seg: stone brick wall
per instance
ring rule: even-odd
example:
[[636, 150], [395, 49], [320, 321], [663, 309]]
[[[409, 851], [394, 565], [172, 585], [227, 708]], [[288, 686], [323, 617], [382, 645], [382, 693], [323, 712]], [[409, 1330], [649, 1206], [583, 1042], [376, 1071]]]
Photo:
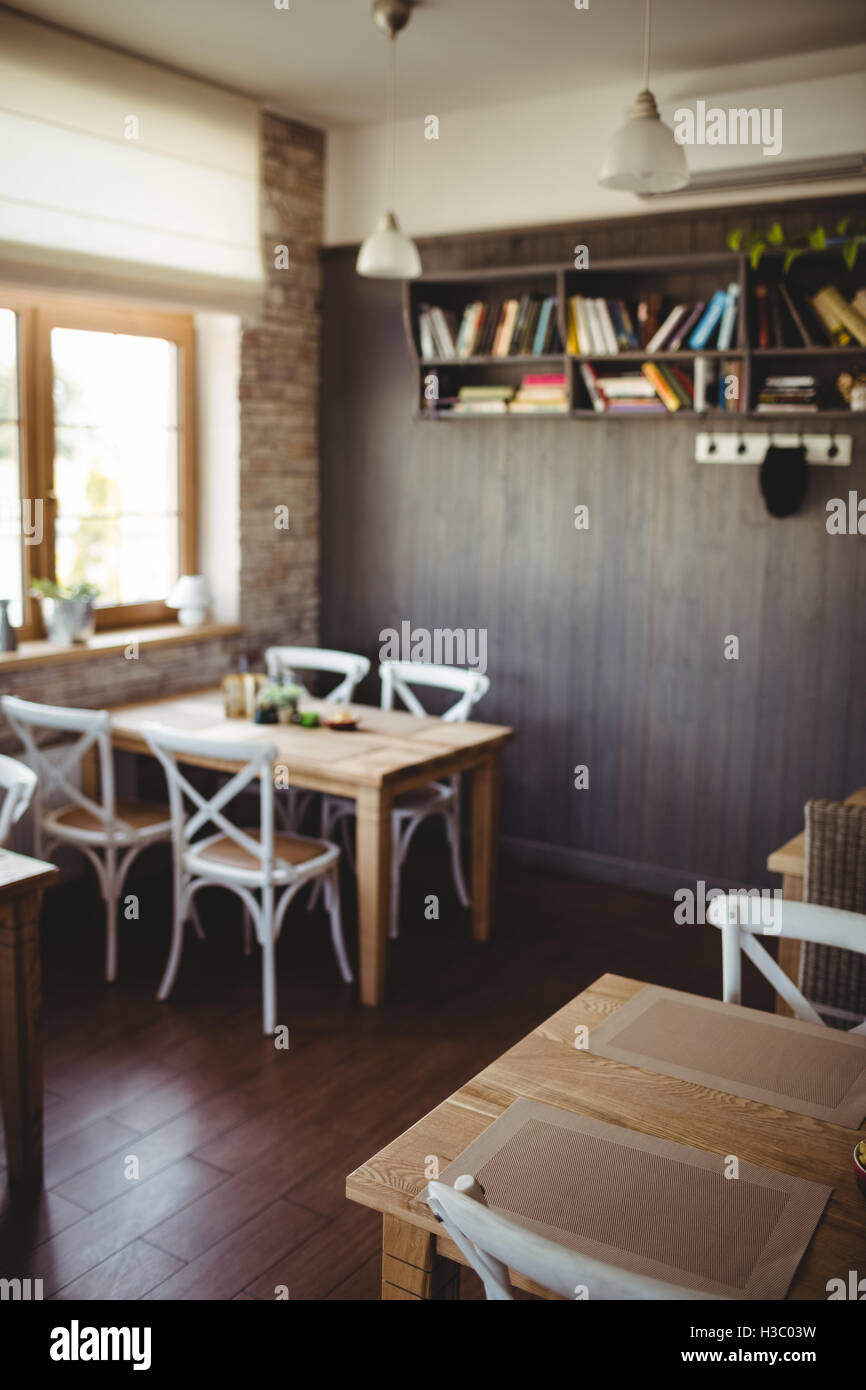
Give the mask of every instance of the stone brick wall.
[[[241, 616], [250, 650], [257, 653], [272, 641], [314, 644], [318, 641], [319, 583], [318, 397], [320, 382], [320, 249], [323, 227], [324, 136], [318, 130], [268, 114], [262, 116], [263, 198], [261, 231], [267, 283], [262, 316], [244, 323], [241, 352]], [[288, 530], [275, 526], [275, 507], [289, 508]], [[279, 268], [280, 248], [287, 248], [289, 267]]]

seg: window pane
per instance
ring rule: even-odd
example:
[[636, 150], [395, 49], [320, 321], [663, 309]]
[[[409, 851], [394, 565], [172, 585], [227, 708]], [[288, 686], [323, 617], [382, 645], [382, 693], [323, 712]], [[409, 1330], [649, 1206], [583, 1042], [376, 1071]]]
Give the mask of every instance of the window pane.
[[178, 574], [178, 437], [177, 398], [178, 356], [175, 344], [162, 340], [81, 330], [53, 329], [51, 339], [54, 371], [56, 534], [57, 577], [65, 584], [94, 583], [100, 589], [99, 603], [112, 605], [162, 599], [167, 595]]
[[23, 620], [22, 520], [27, 519], [29, 533], [38, 540], [36, 524], [39, 515], [35, 511], [25, 518], [22, 510], [19, 439], [19, 398], [17, 352], [17, 320], [14, 311], [0, 308], [0, 599], [10, 599], [9, 615], [13, 625], [20, 626]]

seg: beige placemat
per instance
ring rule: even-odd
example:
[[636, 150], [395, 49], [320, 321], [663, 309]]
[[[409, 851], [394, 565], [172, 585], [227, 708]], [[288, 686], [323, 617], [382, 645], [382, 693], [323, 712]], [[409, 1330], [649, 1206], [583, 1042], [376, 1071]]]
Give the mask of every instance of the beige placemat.
[[866, 1036], [852, 1036], [826, 1027], [654, 986], [646, 986], [602, 1023], [590, 1030], [588, 1048], [592, 1053], [690, 1082], [857, 1129], [866, 1115]]
[[741, 1161], [738, 1178], [725, 1178], [725, 1156], [674, 1143], [535, 1102], [518, 1099], [442, 1172], [440, 1180], [450, 1184], [467, 1172], [481, 1181], [488, 1206], [507, 1214], [521, 1226], [609, 1264], [697, 1291], [741, 1299], [783, 1299], [832, 1189]]

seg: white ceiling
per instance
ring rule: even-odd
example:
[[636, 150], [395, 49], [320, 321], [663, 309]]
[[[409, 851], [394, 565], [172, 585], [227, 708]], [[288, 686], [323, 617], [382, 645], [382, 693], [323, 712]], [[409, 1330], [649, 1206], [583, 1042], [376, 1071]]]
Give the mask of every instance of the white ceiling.
[[[382, 120], [388, 41], [370, 20], [370, 0], [289, 0], [289, 9], [277, 9], [273, 0], [30, 0], [18, 0], [12, 8], [252, 96], [270, 108], [328, 129], [376, 123]], [[420, 0], [411, 24], [398, 41], [399, 112], [405, 116], [451, 111], [564, 91], [633, 76], [640, 85], [644, 0], [589, 0], [589, 9], [577, 10], [571, 0]], [[842, 48], [865, 38], [863, 0], [655, 0], [652, 74], [660, 76]]]

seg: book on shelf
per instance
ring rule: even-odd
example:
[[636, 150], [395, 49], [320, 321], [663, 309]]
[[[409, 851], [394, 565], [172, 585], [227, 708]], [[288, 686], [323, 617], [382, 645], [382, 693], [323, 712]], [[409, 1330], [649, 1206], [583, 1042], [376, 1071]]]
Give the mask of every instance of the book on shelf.
[[549, 355], [561, 351], [556, 312], [556, 296], [531, 292], [520, 297], [494, 298], [488, 301], [474, 300], [465, 305], [458, 323], [456, 315], [437, 306], [419, 305], [418, 334], [421, 357], [425, 360], [437, 358], [463, 360], [485, 356]]
[[652, 383], [660, 400], [666, 409], [673, 413], [680, 409], [683, 403], [681, 395], [677, 390], [660, 364], [649, 362], [644, 362], [641, 369], [646, 378]]
[[782, 375], [768, 376], [760, 389], [756, 411], [762, 413], [815, 413], [818, 409], [818, 384], [814, 374]]
[[660, 293], [653, 291], [643, 296], [637, 305], [636, 314], [641, 347], [645, 347], [657, 330], [663, 301]]
[[708, 393], [712, 380], [712, 365], [706, 357], [699, 355], [694, 358], [693, 377], [693, 394], [694, 408], [699, 411], [707, 408], [708, 400]]
[[[799, 340], [795, 345], [814, 346], [814, 340], [805, 321], [805, 316], [800, 310], [788, 285], [780, 282], [777, 288], [779, 296], [786, 309], [788, 318]], [[785, 341], [783, 328], [781, 341], [777, 345], [783, 345]]]
[[854, 341], [861, 346], [866, 346], [866, 319], [855, 303], [849, 303], [835, 286], [827, 285], [813, 297], [812, 304], [829, 332], [841, 346], [847, 346]]
[[741, 359], [724, 359], [720, 366], [717, 403], [719, 409], [728, 412], [747, 411], [748, 405], [743, 389], [744, 379]]
[[648, 353], [652, 353], [662, 350], [688, 316], [690, 311], [689, 305], [683, 304], [677, 304], [669, 313], [645, 346]]
[[727, 289], [721, 316], [716, 345], [718, 350], [727, 351], [732, 347], [736, 323], [740, 292], [740, 287], [738, 283], [732, 282]]
[[599, 381], [590, 363], [582, 361], [579, 365], [581, 375], [593, 408], [598, 413], [604, 413], [608, 407], [608, 401], [600, 386]]
[[[866, 346], [866, 290], [862, 290], [849, 302], [836, 285], [828, 284], [813, 295], [782, 279], [777, 283], [758, 282], [753, 289], [755, 311], [756, 347], [766, 350], [785, 347]], [[864, 296], [858, 305], [858, 295]]]
[[699, 301], [683, 319], [680, 325], [676, 328], [667, 345], [667, 349], [672, 352], [681, 350], [683, 344], [699, 320], [706, 306], [703, 301]]
[[688, 348], [697, 351], [710, 347], [710, 341], [720, 322], [727, 302], [727, 291], [719, 289], [714, 293], [696, 326], [688, 338]]
[[514, 413], [561, 414], [568, 411], [569, 403], [567, 379], [563, 373], [528, 373], [523, 376], [521, 385], [509, 404], [509, 411]]

